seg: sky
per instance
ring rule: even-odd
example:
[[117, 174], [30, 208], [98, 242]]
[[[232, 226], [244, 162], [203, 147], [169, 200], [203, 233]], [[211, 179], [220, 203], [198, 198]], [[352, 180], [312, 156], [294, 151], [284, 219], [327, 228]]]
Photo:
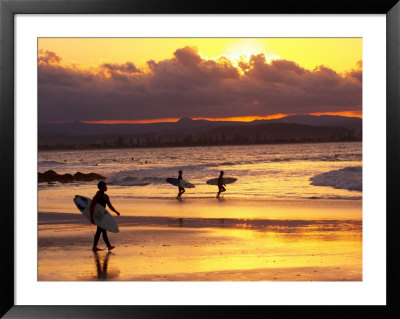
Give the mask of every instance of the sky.
[[276, 118], [288, 115], [300, 114], [362, 116], [362, 38], [38, 38], [38, 95], [39, 123], [81, 121], [93, 123], [142, 123], [164, 121], [175, 121], [183, 117], [214, 120], [246, 120]]

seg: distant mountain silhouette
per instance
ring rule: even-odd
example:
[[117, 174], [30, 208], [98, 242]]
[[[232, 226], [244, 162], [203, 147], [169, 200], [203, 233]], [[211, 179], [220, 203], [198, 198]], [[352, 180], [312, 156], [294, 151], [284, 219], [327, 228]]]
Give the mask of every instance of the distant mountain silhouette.
[[224, 125], [237, 125], [241, 123], [247, 124], [244, 122], [224, 122], [222, 121], [218, 122], [203, 120], [193, 120], [189, 118], [184, 118], [174, 122], [162, 122], [143, 124], [93, 124], [76, 121], [77, 122], [65, 123], [39, 123], [38, 127], [39, 135], [59, 134], [74, 135], [91, 135], [114, 134], [142, 134], [162, 132], [167, 130], [186, 129], [197, 129], [201, 127], [214, 127]]
[[270, 122], [284, 123], [291, 123], [308, 125], [317, 126], [338, 126], [342, 127], [351, 128], [361, 129], [362, 125], [362, 119], [355, 117], [332, 116], [326, 115], [317, 116], [305, 115], [295, 115], [293, 116], [289, 116], [282, 118], [278, 119], [270, 120]]
[[258, 125], [268, 123], [286, 123], [301, 124], [315, 126], [333, 126], [344, 127], [354, 129], [361, 129], [362, 125], [362, 119], [353, 117], [297, 115], [295, 116], [290, 116], [278, 119], [266, 120], [257, 120], [250, 122], [226, 121], [193, 120], [189, 118], [183, 118], [175, 122], [163, 122], [143, 124], [90, 124], [77, 121], [69, 123], [39, 123], [38, 129], [40, 135], [62, 134], [65, 135], [91, 135], [114, 134], [140, 134], [155, 133], [169, 130], [186, 129], [190, 130], [195, 129], [204, 128], [208, 129], [223, 126]]
[[104, 147], [132, 147], [155, 146], [208, 145], [240, 144], [253, 143], [291, 143], [300, 142], [361, 140], [362, 124], [362, 119], [337, 116], [321, 116], [300, 115], [270, 120], [257, 120], [250, 122], [195, 120], [188, 118], [183, 118], [175, 122], [152, 123], [146, 124], [91, 124], [80, 122], [52, 124], [39, 124], [39, 148], [45, 148]]

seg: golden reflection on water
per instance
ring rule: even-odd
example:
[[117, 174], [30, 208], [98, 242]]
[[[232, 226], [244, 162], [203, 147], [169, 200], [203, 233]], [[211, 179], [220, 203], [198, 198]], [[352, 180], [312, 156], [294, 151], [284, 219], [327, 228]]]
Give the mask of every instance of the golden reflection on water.
[[[298, 200], [294, 201], [280, 200], [254, 200], [232, 199], [219, 200], [215, 199], [199, 199], [185, 198], [181, 201], [177, 201], [175, 198], [162, 200], [134, 199], [119, 198], [115, 199], [110, 195], [113, 204], [123, 216], [164, 216], [180, 218], [194, 217], [203, 218], [246, 218], [291, 219], [362, 219], [362, 200]], [[54, 212], [75, 213], [80, 214], [71, 199], [63, 201], [61, 197], [58, 201], [39, 197], [39, 212]]]
[[[166, 280], [173, 280], [174, 276], [183, 276], [185, 281], [199, 280], [203, 276], [209, 280], [247, 280], [227, 273], [221, 276], [218, 272], [234, 271], [239, 272], [263, 269], [287, 270], [286, 275], [291, 280], [300, 280], [289, 276], [294, 268], [307, 267], [310, 271], [315, 271], [315, 280], [342, 280], [346, 274], [361, 281], [362, 265], [362, 252], [361, 229], [332, 231], [325, 231], [321, 229], [298, 229], [294, 232], [276, 229], [268, 231], [263, 231], [244, 229], [228, 229], [220, 228], [190, 229], [179, 227], [158, 227], [124, 227], [119, 234], [112, 234], [109, 239], [117, 245], [113, 252], [101, 251], [97, 253], [90, 252], [91, 232], [79, 233], [79, 237], [72, 229], [67, 236], [72, 236], [75, 242], [74, 247], [68, 247], [64, 239], [65, 233], [58, 235], [52, 234], [52, 240], [48, 247], [39, 247], [39, 280], [77, 280], [81, 281], [92, 280], [131, 280], [135, 281]], [[260, 273], [254, 280], [273, 280], [266, 270]], [[333, 273], [321, 279], [321, 269], [334, 269]], [[49, 230], [42, 229], [38, 235], [43, 238], [50, 238]], [[350, 269], [343, 273], [344, 269]]]

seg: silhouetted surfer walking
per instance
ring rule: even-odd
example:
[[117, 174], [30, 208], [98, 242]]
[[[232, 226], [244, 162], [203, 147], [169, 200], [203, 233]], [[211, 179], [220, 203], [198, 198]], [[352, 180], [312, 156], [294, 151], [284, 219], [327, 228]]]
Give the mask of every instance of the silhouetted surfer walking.
[[219, 197], [221, 193], [226, 191], [226, 190], [224, 186], [226, 186], [223, 181], [223, 179], [224, 171], [221, 171], [218, 179], [218, 186], [219, 190], [217, 194], [216, 198], [220, 198]]
[[177, 181], [179, 191], [177, 196], [176, 199], [181, 199], [181, 195], [185, 192], [185, 190], [182, 184], [183, 179], [182, 174], [182, 170], [180, 170], [179, 173], [179, 175], [177, 179], [178, 179], [178, 183]]
[[[94, 209], [97, 203], [105, 208], [106, 205], [120, 217], [120, 214], [112, 205], [109, 199], [109, 196], [104, 193], [107, 191], [107, 184], [103, 181], [98, 182], [98, 188], [99, 190], [93, 198], [91, 204], [90, 209], [90, 213], [91, 223], [95, 224], [94, 219]], [[108, 240], [107, 231], [99, 226], [97, 226], [97, 230], [94, 237], [94, 241], [92, 250], [95, 251], [101, 250], [97, 246], [101, 234], [103, 235], [103, 239], [107, 246], [109, 251], [116, 247], [112, 246]]]

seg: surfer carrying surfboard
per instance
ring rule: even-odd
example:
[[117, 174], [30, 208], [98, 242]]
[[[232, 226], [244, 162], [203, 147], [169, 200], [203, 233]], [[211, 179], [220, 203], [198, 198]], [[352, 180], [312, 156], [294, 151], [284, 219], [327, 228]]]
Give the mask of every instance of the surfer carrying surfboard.
[[[94, 217], [94, 210], [97, 203], [105, 208], [106, 205], [120, 217], [120, 214], [112, 205], [110, 201], [109, 196], [104, 193], [107, 191], [107, 184], [103, 181], [98, 182], [98, 188], [99, 190], [93, 198], [91, 202], [90, 209], [90, 215], [91, 223], [95, 224]], [[97, 246], [101, 234], [103, 235], [103, 239], [107, 246], [109, 251], [116, 247], [112, 246], [108, 240], [107, 231], [99, 226], [97, 226], [97, 230], [94, 237], [94, 241], [92, 250], [95, 251], [101, 250]]]
[[177, 180], [178, 178], [178, 187], [179, 191], [176, 199], [181, 199], [181, 195], [185, 192], [185, 190], [182, 184], [183, 179], [182, 174], [182, 170], [180, 170], [179, 173]]
[[224, 171], [220, 171], [220, 174], [218, 180], [218, 188], [219, 190], [217, 194], [216, 198], [220, 198], [219, 197], [221, 193], [226, 191], [225, 187], [223, 187], [227, 185], [225, 183], [224, 185], [223, 174], [224, 176]]

